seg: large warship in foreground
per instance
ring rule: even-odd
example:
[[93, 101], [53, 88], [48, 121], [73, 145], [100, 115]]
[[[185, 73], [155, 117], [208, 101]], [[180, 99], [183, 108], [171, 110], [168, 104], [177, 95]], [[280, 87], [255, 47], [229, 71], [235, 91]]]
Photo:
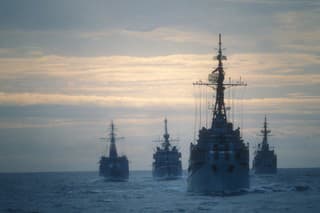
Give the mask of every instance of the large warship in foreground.
[[172, 146], [170, 143], [169, 139], [170, 135], [168, 134], [167, 125], [167, 119], [165, 119], [165, 132], [163, 136], [164, 140], [162, 142], [161, 146], [156, 148], [156, 151], [153, 156], [154, 161], [153, 164], [153, 170], [152, 172], [155, 179], [161, 180], [176, 179], [181, 177], [182, 175], [182, 166], [180, 158], [181, 158], [181, 154], [178, 150], [176, 146]]
[[128, 180], [129, 174], [129, 169], [128, 160], [126, 156], [118, 156], [116, 145], [116, 138], [114, 130], [114, 126], [113, 122], [111, 122], [111, 126], [110, 141], [109, 156], [102, 156], [99, 162], [100, 163], [99, 170], [99, 175], [105, 177], [106, 180], [115, 181], [124, 181]]
[[190, 153], [187, 183], [189, 192], [204, 193], [221, 193], [236, 192], [249, 187], [249, 145], [244, 143], [240, 135], [240, 128], [233, 129], [233, 124], [227, 120], [226, 109], [224, 101], [224, 90], [229, 87], [236, 86], [246, 86], [244, 82], [230, 83], [224, 83], [225, 74], [222, 61], [227, 59], [222, 53], [221, 42], [221, 36], [219, 33], [219, 48], [217, 57], [218, 63], [218, 67], [209, 74], [208, 83], [200, 81], [193, 84], [196, 85], [201, 85], [210, 87], [216, 91], [216, 96], [211, 127], [209, 128], [202, 127], [199, 131], [199, 137], [196, 144], [190, 143]]
[[263, 129], [261, 131], [262, 135], [263, 133], [263, 138], [262, 143], [258, 144], [257, 150], [256, 150], [254, 154], [253, 165], [253, 171], [257, 174], [273, 174], [277, 172], [277, 157], [273, 149], [269, 147], [268, 140], [268, 135], [272, 132], [268, 129], [267, 124], [267, 118], [265, 117]]

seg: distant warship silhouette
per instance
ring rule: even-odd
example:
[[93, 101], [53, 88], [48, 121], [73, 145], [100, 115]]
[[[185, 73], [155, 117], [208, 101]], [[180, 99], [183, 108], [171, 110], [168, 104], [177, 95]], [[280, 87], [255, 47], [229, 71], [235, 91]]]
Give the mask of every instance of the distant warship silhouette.
[[207, 86], [216, 91], [212, 122], [210, 128], [202, 127], [199, 131], [199, 137], [196, 144], [190, 143], [190, 154], [188, 171], [187, 186], [189, 192], [204, 193], [213, 193], [236, 192], [249, 187], [249, 147], [244, 142], [240, 135], [240, 128], [233, 129], [233, 124], [227, 120], [226, 109], [224, 99], [224, 90], [229, 87], [236, 86], [246, 86], [244, 82], [230, 83], [224, 83], [225, 74], [222, 61], [227, 59], [222, 53], [221, 42], [221, 34], [219, 34], [219, 49], [216, 58], [218, 61], [218, 67], [209, 74], [208, 83], [200, 81], [192, 85], [198, 85]]
[[257, 174], [273, 174], [277, 172], [277, 157], [273, 149], [269, 147], [268, 140], [268, 135], [272, 132], [268, 129], [267, 124], [267, 119], [265, 115], [264, 125], [262, 130], [261, 131], [263, 138], [262, 143], [258, 144], [258, 146], [256, 150], [255, 150], [253, 162], [253, 171]]
[[99, 175], [105, 177], [106, 180], [115, 181], [127, 181], [129, 176], [129, 169], [128, 160], [126, 156], [118, 156], [116, 145], [116, 138], [113, 121], [111, 123], [111, 130], [110, 137], [107, 139], [110, 139], [110, 143], [109, 156], [103, 156], [101, 157], [99, 162], [100, 164], [99, 169]]
[[167, 125], [167, 119], [164, 120], [165, 126], [165, 132], [163, 136], [164, 140], [160, 142], [162, 142], [161, 146], [156, 148], [156, 151], [153, 156], [154, 161], [153, 164], [153, 177], [158, 180], [163, 180], [176, 179], [181, 177], [182, 175], [182, 166], [180, 158], [181, 158], [181, 154], [178, 150], [176, 146], [172, 146], [169, 139], [170, 135], [168, 134]]

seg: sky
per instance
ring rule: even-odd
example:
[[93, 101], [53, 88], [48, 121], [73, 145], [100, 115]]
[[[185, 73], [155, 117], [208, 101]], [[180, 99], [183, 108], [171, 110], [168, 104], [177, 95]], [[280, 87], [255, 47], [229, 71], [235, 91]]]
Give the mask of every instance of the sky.
[[168, 117], [168, 127], [171, 138], [178, 138], [180, 142], [175, 142], [182, 152], [183, 168], [187, 169], [190, 143], [196, 140], [198, 127], [209, 125], [211, 118], [210, 106], [214, 94], [208, 89], [196, 87], [191, 83], [201, 80], [206, 81], [208, 75], [218, 63], [212, 59], [217, 54], [218, 34], [222, 33], [223, 50], [228, 59], [224, 64], [227, 79], [246, 81], [247, 86], [226, 90], [226, 104], [231, 107], [228, 118], [241, 128], [243, 139], [250, 144], [250, 162], [256, 144], [262, 141], [260, 131], [266, 114], [272, 134], [269, 139], [270, 144], [275, 147], [278, 158], [278, 167], [285, 168], [320, 167], [320, 95], [320, 3], [316, 1], [234, 0], [202, 0], [198, 1], [182, 0], [135, 0], [99, 1], [67, 0], [46, 1], [40, 0], [2, 0], [0, 7], [0, 172], [94, 171], [98, 170], [98, 160], [105, 151], [107, 144], [99, 139], [107, 136], [111, 119], [116, 124], [118, 136], [125, 137], [117, 143], [120, 152], [128, 156], [131, 170], [151, 170], [153, 149], [158, 145], [155, 141], [162, 137], [164, 117]]

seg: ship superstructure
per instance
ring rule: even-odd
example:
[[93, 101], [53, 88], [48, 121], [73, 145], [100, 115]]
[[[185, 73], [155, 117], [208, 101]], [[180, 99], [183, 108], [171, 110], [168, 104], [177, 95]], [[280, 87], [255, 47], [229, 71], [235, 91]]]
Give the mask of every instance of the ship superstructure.
[[165, 119], [164, 122], [165, 126], [164, 130], [163, 139], [161, 145], [156, 147], [156, 151], [153, 155], [154, 162], [153, 163], [153, 169], [152, 173], [154, 178], [159, 180], [176, 179], [181, 177], [182, 175], [182, 171], [181, 154], [176, 146], [172, 146], [170, 142], [170, 136], [167, 129], [167, 119]]
[[106, 180], [115, 181], [124, 181], [128, 180], [129, 174], [129, 166], [127, 157], [125, 155], [121, 156], [118, 155], [116, 145], [116, 141], [115, 128], [112, 120], [111, 124], [111, 128], [110, 137], [108, 138], [110, 141], [109, 156], [103, 156], [101, 157], [99, 163], [100, 163], [99, 170], [99, 175], [105, 177]]
[[188, 186], [188, 191], [202, 193], [214, 193], [235, 192], [249, 187], [249, 145], [245, 144], [240, 134], [240, 128], [233, 129], [233, 124], [227, 120], [226, 109], [224, 99], [224, 89], [234, 86], [247, 86], [242, 81], [234, 83], [224, 83], [225, 74], [222, 61], [227, 59], [222, 53], [221, 42], [221, 34], [219, 34], [219, 49], [216, 58], [218, 61], [218, 67], [212, 71], [209, 75], [207, 83], [200, 81], [193, 84], [211, 87], [215, 92], [215, 104], [213, 110], [213, 115], [211, 127], [207, 128], [203, 127], [199, 130], [199, 137], [196, 144], [190, 143], [190, 153], [187, 182]]
[[268, 141], [268, 136], [271, 132], [272, 131], [268, 129], [267, 125], [268, 125], [266, 116], [265, 115], [264, 125], [262, 130], [261, 131], [263, 138], [261, 143], [260, 143], [255, 151], [254, 155], [253, 164], [253, 171], [257, 174], [273, 174], [277, 172], [277, 157], [275, 153], [273, 148], [269, 146]]

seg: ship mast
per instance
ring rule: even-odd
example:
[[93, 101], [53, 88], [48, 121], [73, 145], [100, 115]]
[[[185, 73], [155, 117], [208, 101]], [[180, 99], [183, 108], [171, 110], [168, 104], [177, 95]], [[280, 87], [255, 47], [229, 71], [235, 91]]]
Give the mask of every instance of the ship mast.
[[209, 82], [207, 83], [200, 81], [193, 83], [193, 85], [198, 85], [211, 87], [212, 89], [216, 90], [216, 99], [215, 104], [213, 110], [212, 128], [220, 128], [226, 124], [227, 123], [227, 119], [226, 110], [224, 99], [224, 91], [227, 87], [238, 86], [246, 86], [247, 84], [241, 81], [234, 83], [224, 83], [225, 74], [222, 61], [228, 59], [222, 53], [222, 49], [221, 34], [219, 34], [219, 44], [218, 55], [215, 57], [218, 61], [218, 67], [209, 74], [208, 80]]
[[164, 121], [165, 125], [165, 130], [164, 128], [165, 132], [163, 136], [164, 138], [164, 140], [163, 145], [166, 151], [167, 149], [168, 151], [170, 144], [169, 139], [170, 135], [168, 134], [167, 125], [167, 119], [166, 117]]
[[263, 130], [262, 128], [261, 132], [263, 135], [262, 150], [268, 150], [269, 148], [268, 140], [268, 136], [271, 132], [272, 131], [268, 129], [267, 124], [267, 119], [265, 115]]
[[116, 147], [115, 138], [116, 140], [114, 129], [114, 125], [112, 120], [111, 122], [111, 127], [110, 140], [110, 144], [109, 157], [112, 158], [117, 158], [118, 156]]
[[213, 120], [217, 120], [221, 121], [222, 120], [227, 121], [226, 112], [224, 100], [224, 92], [225, 88], [223, 84], [224, 80], [225, 73], [224, 73], [222, 60], [226, 60], [226, 58], [223, 54], [222, 56], [221, 41], [221, 34], [219, 34], [219, 48], [217, 57], [218, 63], [218, 67], [211, 73], [218, 72], [217, 84], [216, 93], [216, 100], [214, 109]]

